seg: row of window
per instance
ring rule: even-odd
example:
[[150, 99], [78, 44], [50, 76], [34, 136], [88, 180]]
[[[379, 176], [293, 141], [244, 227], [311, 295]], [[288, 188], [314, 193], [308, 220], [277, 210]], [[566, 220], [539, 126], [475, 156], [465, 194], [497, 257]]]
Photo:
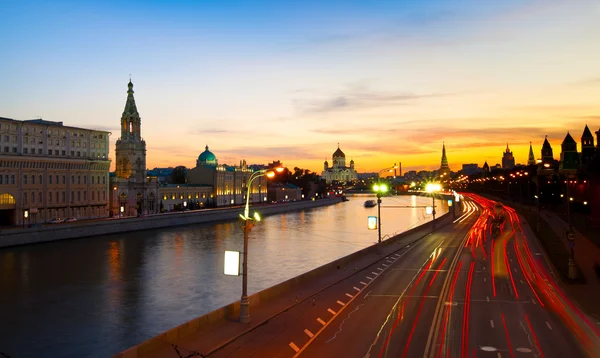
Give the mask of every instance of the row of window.
[[[106, 176], [99, 176], [101, 175], [95, 176], [91, 175], [91, 184], [100, 184], [100, 178], [102, 178], [102, 184], [106, 184]], [[77, 184], [82, 184], [82, 177], [83, 179], [83, 184], [87, 184], [87, 175], [82, 176], [78, 174], [77, 179]], [[23, 177], [23, 184], [28, 184], [28, 178], [29, 176], [25, 174]], [[31, 174], [31, 184], [36, 184], [36, 176]], [[48, 184], [53, 184], [53, 176], [48, 174]], [[39, 179], [38, 183], [43, 185], [43, 176], [39, 174]], [[59, 185], [59, 175], [55, 175], [55, 179], [54, 183]], [[62, 184], [66, 184], [66, 176], [62, 174]], [[71, 184], [75, 184], [75, 177], [73, 174], [71, 177]], [[0, 182], [1, 184], [1, 177]]]
[[[174, 193], [164, 193], [163, 196], [163, 200], [176, 200], [177, 198], [182, 200], [187, 197], [187, 199], [192, 199], [193, 197], [198, 200], [200, 196], [199, 192], [193, 193], [189, 193], [185, 192], [187, 193], [182, 193], [178, 194]], [[202, 199], [206, 198], [206, 193], [202, 193]], [[212, 197], [212, 193], [210, 196]]]
[[[87, 191], [71, 191], [70, 196], [70, 203], [72, 204], [81, 202], [83, 197], [83, 202], [87, 202]], [[53, 196], [55, 199], [55, 203], [66, 203], [66, 191], [60, 192], [54, 192], [54, 196], [52, 192], [48, 192], [47, 198], [49, 203], [53, 203]], [[29, 196], [27, 192], [23, 192], [23, 205], [36, 204], [36, 192], [31, 192]], [[101, 200], [100, 197], [100, 190], [96, 191], [90, 191], [91, 195], [91, 201]], [[37, 195], [38, 203], [43, 204], [43, 193], [38, 191]], [[106, 191], [102, 191], [102, 200], [105, 201], [106, 199]]]

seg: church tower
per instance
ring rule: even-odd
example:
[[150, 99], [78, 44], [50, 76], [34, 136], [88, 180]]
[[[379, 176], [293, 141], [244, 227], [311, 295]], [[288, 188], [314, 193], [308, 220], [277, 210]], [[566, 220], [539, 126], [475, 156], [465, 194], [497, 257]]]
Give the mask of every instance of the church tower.
[[589, 129], [590, 128], [586, 125], [583, 132], [581, 139], [582, 146], [581, 159], [583, 165], [587, 165], [593, 158], [595, 154], [594, 137]]
[[136, 182], [143, 182], [146, 177], [146, 144], [141, 135], [141, 119], [136, 106], [134, 98], [133, 85], [131, 81], [128, 84], [127, 99], [124, 111], [121, 118], [121, 136], [116, 143], [116, 177], [124, 179], [132, 179]]
[[532, 147], [532, 143], [530, 141], [530, 146], [528, 160], [527, 165], [536, 165], [536, 162], [534, 154]]
[[502, 165], [502, 169], [513, 169], [515, 166], [515, 160], [512, 152], [509, 148], [508, 143], [507, 144], [506, 149], [504, 153], [503, 152]]
[[576, 171], [578, 167], [578, 161], [579, 157], [577, 151], [577, 144], [568, 132], [565, 138], [562, 143], [561, 148], [560, 164], [559, 169], [562, 171]]
[[444, 175], [449, 176], [450, 172], [450, 168], [449, 167], [447, 158], [446, 154], [445, 143], [443, 143], [442, 153], [441, 164], [439, 171], [439, 173], [440, 177]]
[[159, 208], [158, 197], [158, 181], [154, 178], [147, 178], [146, 155], [146, 144], [141, 135], [141, 119], [135, 103], [133, 85], [130, 79], [128, 85], [127, 98], [124, 110], [121, 117], [121, 136], [116, 142], [115, 150], [116, 158], [116, 165], [115, 176], [111, 178], [111, 210], [113, 215], [136, 216], [158, 213]]
[[551, 146], [546, 135], [541, 151], [542, 161], [545, 162], [549, 162], [554, 160], [552, 147]]

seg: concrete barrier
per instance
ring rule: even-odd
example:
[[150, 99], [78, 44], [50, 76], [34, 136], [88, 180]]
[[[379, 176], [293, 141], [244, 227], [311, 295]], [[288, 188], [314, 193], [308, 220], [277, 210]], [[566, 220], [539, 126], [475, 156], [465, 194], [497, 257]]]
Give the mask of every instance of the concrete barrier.
[[[399, 243], [400, 239], [415, 233], [418, 237], [415, 241], [430, 233], [429, 222], [399, 234], [379, 244], [373, 245], [326, 264], [300, 275], [249, 296], [250, 306], [256, 306], [260, 304], [267, 304], [271, 301], [278, 300], [282, 294], [298, 289], [305, 283], [335, 271], [347, 268], [356, 268], [353, 262], [358, 258], [371, 254], [378, 254], [381, 248]], [[114, 357], [124, 358], [141, 358], [149, 356], [152, 351], [156, 357], [156, 352], [164, 349], [177, 341], [193, 334], [207, 331], [212, 327], [227, 320], [237, 320], [239, 316], [240, 302], [236, 301], [176, 327], [126, 350]], [[305, 299], [339, 282], [339, 280], [324, 287], [315, 289], [310, 292], [298, 291], [298, 295]], [[452, 222], [452, 215], [448, 212], [438, 217], [439, 224], [438, 228]], [[262, 324], [260, 323], [248, 328], [243, 334]], [[354, 274], [355, 270], [348, 270], [347, 276]], [[369, 263], [357, 269], [361, 270], [373, 263]], [[276, 312], [269, 318], [273, 317], [282, 312]], [[416, 233], [422, 231], [422, 236]], [[380, 260], [381, 256], [375, 259]]]
[[[232, 208], [200, 210], [161, 214], [132, 218], [114, 219], [101, 221], [61, 224], [36, 228], [0, 230], [0, 248], [5, 247], [87, 237], [176, 226], [180, 226], [211, 222], [231, 220], [237, 219], [243, 209], [239, 207]], [[341, 198], [328, 198], [313, 201], [309, 200], [271, 205], [256, 206], [256, 210], [263, 216], [278, 214], [314, 208], [335, 204], [341, 202]]]

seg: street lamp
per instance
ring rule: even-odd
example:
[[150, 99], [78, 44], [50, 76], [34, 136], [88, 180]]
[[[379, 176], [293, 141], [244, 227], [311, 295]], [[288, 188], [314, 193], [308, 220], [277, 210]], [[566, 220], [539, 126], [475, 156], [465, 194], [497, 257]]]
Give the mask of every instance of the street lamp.
[[120, 214], [119, 218], [121, 218], [124, 212], [124, 206], [121, 206], [120, 209]]
[[273, 170], [262, 169], [251, 174], [246, 184], [246, 188], [247, 192], [244, 213], [240, 215], [241, 219], [245, 221], [244, 228], [243, 266], [242, 275], [243, 275], [242, 290], [242, 294], [240, 304], [240, 323], [246, 323], [250, 322], [249, 303], [247, 292], [248, 267], [247, 263], [248, 259], [248, 247], [249, 233], [250, 233], [255, 221], [260, 221], [260, 217], [256, 211], [252, 217], [249, 216], [249, 204], [250, 202], [248, 193], [254, 179], [264, 176], [268, 178], [273, 178], [276, 174], [284, 171], [284, 167], [278, 167]]
[[432, 225], [433, 229], [431, 230], [435, 230], [436, 228], [435, 215], [436, 215], [435, 204], [435, 193], [439, 192], [441, 189], [441, 185], [438, 183], [430, 183], [426, 184], [426, 192], [430, 193], [432, 196]]
[[388, 190], [387, 185], [385, 184], [374, 184], [373, 189], [377, 195], [377, 201], [378, 213], [377, 217], [379, 221], [378, 230], [378, 243], [381, 243], [381, 213], [380, 209], [381, 199], [382, 194], [385, 194]]
[[24, 210], [23, 226], [24, 229], [25, 227], [25, 222], [28, 218], [29, 216], [29, 212], [28, 210]]

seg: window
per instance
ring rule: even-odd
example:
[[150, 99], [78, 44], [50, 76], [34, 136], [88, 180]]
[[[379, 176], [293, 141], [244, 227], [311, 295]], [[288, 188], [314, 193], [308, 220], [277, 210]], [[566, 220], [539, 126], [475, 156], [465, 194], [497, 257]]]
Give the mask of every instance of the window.
[[94, 201], [95, 199], [95, 192], [93, 191], [91, 191], [91, 200]]
[[31, 177], [31, 183], [34, 184], [35, 184], [35, 177], [33, 174]]
[[39, 200], [37, 200], [41, 203], [43, 203], [43, 201], [42, 192], [37, 193], [39, 194], [38, 197]]
[[41, 149], [43, 148], [38, 148], [38, 154], [41, 155], [43, 150]]
[[82, 155], [79, 155], [82, 153], [79, 151], [77, 151], [77, 155], [78, 157]]
[[74, 177], [72, 174], [71, 178], [72, 180], [71, 179], [71, 184], [74, 184]]
[[106, 178], [107, 177], [103, 176], [102, 184], [105, 184], [106, 180]]
[[59, 151], [57, 150], [55, 150], [54, 153], [55, 155], [59, 155]]
[[48, 183], [48, 184], [52, 184], [52, 175], [49, 175], [48, 180], [49, 178]]
[[74, 156], [74, 151], [70, 151], [70, 155], [73, 156]]
[[35, 194], [36, 193], [32, 192], [31, 199], [31, 203], [35, 203]]
[[9, 152], [9, 147], [7, 146], [4, 147], [4, 152]]
[[100, 184], [100, 176], [97, 176], [97, 184]]
[[84, 181], [83, 179], [85, 185], [86, 183], [87, 185], [87, 175], [83, 177]]
[[48, 155], [52, 155], [52, 151], [50, 148], [48, 151]]
[[39, 183], [42, 184], [43, 184], [43, 176], [41, 175], [39, 175]]
[[81, 184], [81, 176], [78, 176], [78, 184]]
[[59, 184], [59, 177], [57, 174], [55, 177], [55, 183], [58, 184]]
[[77, 191], [77, 200], [78, 202], [81, 201], [81, 191]]
[[71, 203], [73, 203], [74, 199], [74, 193], [75, 192], [71, 191]]
[[11, 184], [15, 184], [15, 175], [11, 175]]
[[28, 196], [26, 192], [23, 194], [24, 205], [25, 204], [29, 203], [28, 202]]
[[91, 176], [91, 183], [93, 186], [94, 182], [94, 176]]
[[27, 180], [28, 176], [26, 175], [24, 175], [23, 178], [23, 184], [27, 184]]
[[64, 203], [66, 199], [65, 197], [66, 197], [64, 190], [62, 193], [62, 202]]
[[24, 154], [28, 154], [28, 148], [24, 148], [24, 150], [23, 148]]
[[100, 192], [98, 189], [97, 194], [97, 199], [100, 200]]
[[48, 194], [48, 202], [51, 203], [52, 201], [52, 194], [50, 191]]
[[61, 154], [62, 152], [62, 156], [65, 156], [66, 155], [66, 151], [64, 150], [62, 150]]
[[83, 200], [86, 201], [87, 201], [87, 191], [84, 191], [83, 194]]
[[56, 196], [56, 202], [59, 203], [59, 192], [56, 192], [55, 198]]
[[0, 184], [3, 184], [3, 178], [1, 174], [0, 177]]
[[62, 177], [62, 183], [65, 184], [66, 184], [66, 177], [64, 174]]
[[13, 147], [13, 153], [17, 153], [17, 147]]
[[103, 200], [106, 200], [106, 193], [107, 192], [103, 191]]

